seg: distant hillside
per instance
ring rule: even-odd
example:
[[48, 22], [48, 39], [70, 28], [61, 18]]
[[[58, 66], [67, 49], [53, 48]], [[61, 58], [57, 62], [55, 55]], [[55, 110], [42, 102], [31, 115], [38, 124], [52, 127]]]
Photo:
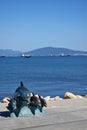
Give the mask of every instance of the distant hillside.
[[16, 51], [9, 49], [0, 49], [0, 56], [4, 55], [5, 56], [17, 56], [21, 54], [23, 52], [17, 51]]
[[87, 54], [87, 52], [83, 51], [77, 51], [64, 48], [60, 48], [48, 47], [44, 47], [46, 48], [42, 48], [36, 49], [25, 53], [28, 53], [33, 56], [58, 56], [62, 54], [63, 53], [65, 55], [80, 55]]
[[58, 56], [62, 54], [67, 55], [87, 55], [87, 51], [77, 51], [69, 49], [64, 48], [60, 48], [48, 47], [44, 47], [46, 48], [41, 48], [26, 52], [17, 51], [9, 49], [0, 49], [0, 56], [4, 56], [2, 55], [7, 56], [19, 56], [23, 54], [21, 53], [29, 54], [33, 56]]

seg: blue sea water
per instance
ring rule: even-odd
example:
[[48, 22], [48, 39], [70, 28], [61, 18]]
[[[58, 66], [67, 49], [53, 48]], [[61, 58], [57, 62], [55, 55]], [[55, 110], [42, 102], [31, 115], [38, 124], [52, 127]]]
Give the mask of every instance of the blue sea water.
[[0, 58], [0, 100], [5, 97], [7, 96], [10, 97], [12, 96], [16, 88], [19, 86], [21, 80], [29, 90], [30, 92], [34, 92], [35, 94], [39, 94], [45, 97], [46, 96], [51, 95], [49, 96], [53, 97], [57, 95], [61, 97], [63, 97], [65, 92], [68, 91], [72, 92], [75, 94], [83, 95], [87, 94], [87, 57], [85, 56], [79, 56], [61, 57], [46, 57], [42, 56], [44, 57], [33, 57], [29, 58], [15, 57], [10, 57]]

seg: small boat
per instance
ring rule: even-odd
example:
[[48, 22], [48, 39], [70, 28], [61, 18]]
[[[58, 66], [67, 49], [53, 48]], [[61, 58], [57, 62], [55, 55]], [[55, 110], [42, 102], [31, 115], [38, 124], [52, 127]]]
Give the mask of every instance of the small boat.
[[61, 53], [60, 56], [63, 56], [61, 57], [65, 56], [64, 53]]
[[68, 54], [61, 53], [60, 56], [63, 57], [68, 57], [72, 55]]
[[30, 58], [32, 56], [29, 54], [22, 54], [22, 57], [25, 58]]

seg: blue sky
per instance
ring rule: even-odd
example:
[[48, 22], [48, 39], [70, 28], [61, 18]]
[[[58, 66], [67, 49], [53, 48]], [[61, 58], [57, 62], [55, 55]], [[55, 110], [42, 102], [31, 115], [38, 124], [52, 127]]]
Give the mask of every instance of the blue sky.
[[82, 50], [87, 51], [87, 0], [0, 0], [0, 49], [11, 49], [15, 50], [28, 51], [39, 48], [46, 47], [62, 47], [77, 50]]

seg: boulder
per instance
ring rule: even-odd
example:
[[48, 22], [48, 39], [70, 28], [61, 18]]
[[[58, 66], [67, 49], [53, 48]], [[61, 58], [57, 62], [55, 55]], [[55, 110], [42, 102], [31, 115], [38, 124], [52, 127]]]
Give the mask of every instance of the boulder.
[[82, 96], [78, 95], [76, 95], [77, 99], [82, 98], [84, 98]]
[[64, 99], [77, 99], [77, 96], [70, 92], [66, 92], [64, 96]]
[[51, 100], [50, 96], [48, 96], [44, 98], [46, 101], [50, 101]]
[[2, 99], [2, 103], [9, 103], [10, 99], [11, 98], [6, 97]]
[[55, 96], [54, 99], [55, 101], [60, 100], [62, 99], [58, 96]]

